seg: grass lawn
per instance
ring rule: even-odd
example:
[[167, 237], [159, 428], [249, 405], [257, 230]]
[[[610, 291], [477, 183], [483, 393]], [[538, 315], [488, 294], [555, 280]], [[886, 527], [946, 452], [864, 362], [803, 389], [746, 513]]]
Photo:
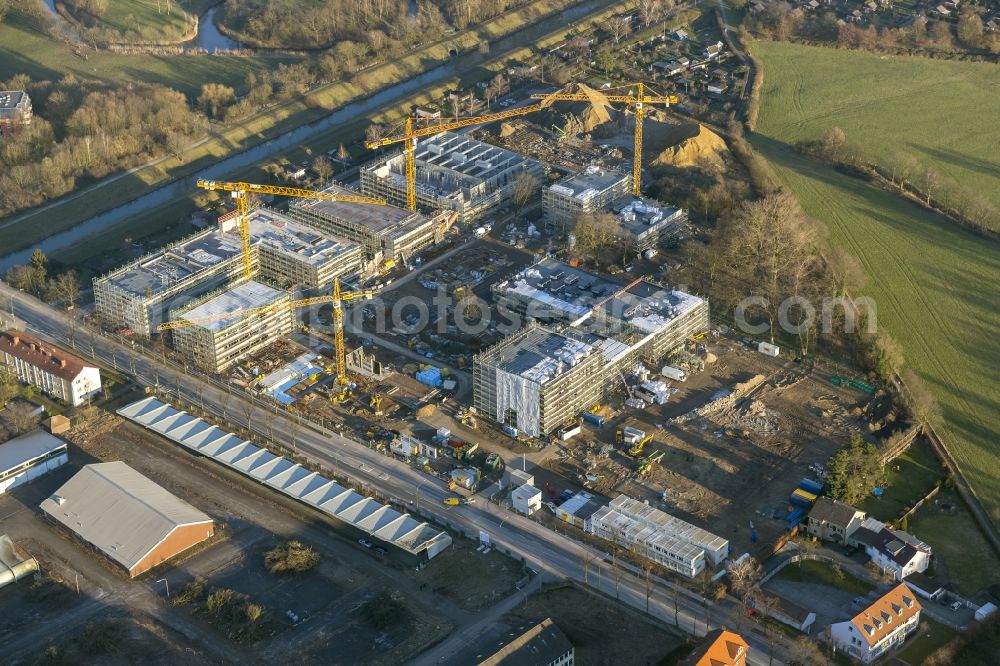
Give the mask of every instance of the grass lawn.
[[767, 133], [789, 143], [815, 139], [832, 126], [841, 126], [850, 142], [862, 148], [868, 160], [888, 167], [896, 152], [905, 152], [947, 177], [991, 198], [1000, 208], [1000, 161], [1000, 132], [995, 132], [996, 120], [1000, 115], [1000, 68], [993, 64], [902, 56], [888, 56], [858, 51], [807, 46], [778, 42], [756, 42], [752, 47], [753, 53], [765, 62], [764, 110]]
[[[757, 45], [754, 52], [764, 58], [765, 81], [758, 133], [751, 138], [755, 147], [770, 160], [785, 185], [798, 196], [807, 214], [825, 224], [831, 244], [843, 248], [858, 257], [870, 279], [862, 293], [876, 301], [878, 325], [889, 332], [901, 345], [907, 364], [924, 378], [942, 406], [945, 422], [941, 433], [963, 472], [995, 521], [1000, 522], [1000, 476], [996, 472], [997, 413], [1000, 409], [1000, 377], [994, 370], [1000, 363], [1000, 339], [997, 335], [996, 275], [1000, 275], [1000, 247], [879, 188], [837, 172], [790, 149], [788, 144], [802, 136], [787, 119], [798, 98], [810, 98], [802, 89], [820, 84], [821, 74], [794, 75], [770, 45]], [[971, 99], [964, 115], [975, 116], [981, 113], [975, 101]], [[827, 124], [840, 123], [839, 113], [831, 112]], [[839, 51], [830, 51], [832, 59], [842, 57]], [[831, 100], [831, 108], [839, 108], [839, 101]], [[932, 72], [937, 62], [927, 61]], [[860, 76], [856, 85], [865, 86]]]
[[901, 651], [897, 653], [896, 657], [913, 666], [918, 666], [924, 662], [928, 656], [951, 640], [957, 635], [956, 631], [925, 616], [921, 616], [918, 631], [910, 638]]
[[832, 565], [826, 562], [815, 560], [807, 560], [786, 565], [775, 577], [795, 582], [818, 584], [842, 590], [858, 596], [864, 596], [874, 589], [873, 585], [859, 579], [847, 572], [842, 572], [844, 576], [838, 576]]
[[[1000, 559], [983, 534], [969, 511], [955, 491], [944, 490], [924, 506], [909, 520], [908, 530], [932, 547], [935, 558], [935, 577], [943, 581], [950, 582], [961, 594], [969, 596], [990, 585], [1000, 582]], [[944, 505], [951, 507], [950, 511], [941, 510]]]
[[867, 513], [883, 521], [893, 521], [927, 494], [934, 486], [937, 481], [945, 477], [945, 471], [926, 440], [919, 438], [909, 449], [886, 466], [888, 485], [881, 497], [870, 496], [858, 507]]
[[202, 84], [212, 82], [226, 84], [244, 93], [246, 74], [251, 71], [259, 72], [268, 69], [276, 69], [279, 63], [299, 62], [302, 58], [243, 57], [204, 55], [160, 56], [144, 54], [121, 55], [100, 51], [88, 51], [86, 59], [75, 54], [68, 44], [52, 39], [38, 30], [32, 21], [12, 12], [0, 25], [0, 79], [8, 79], [17, 73], [24, 73], [38, 80], [58, 80], [69, 73], [80, 79], [88, 79], [114, 85], [137, 81], [161, 84], [179, 90], [193, 99], [198, 96]]
[[144, 42], [155, 43], [164, 43], [182, 41], [193, 26], [194, 17], [183, 8], [187, 3], [165, 0], [113, 0], [107, 3], [107, 10], [100, 20], [107, 27], [123, 34], [130, 32], [138, 33]]

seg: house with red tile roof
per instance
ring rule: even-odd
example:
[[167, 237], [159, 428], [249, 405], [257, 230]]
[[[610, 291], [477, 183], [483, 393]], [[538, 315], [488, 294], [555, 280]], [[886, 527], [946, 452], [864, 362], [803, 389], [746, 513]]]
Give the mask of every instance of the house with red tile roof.
[[79, 358], [26, 333], [17, 331], [0, 332], [0, 367], [5, 367], [18, 377], [20, 381], [37, 387], [44, 392], [74, 406], [78, 406], [101, 391], [101, 381], [99, 368]]
[[900, 583], [851, 619], [843, 622], [835, 623], [830, 626], [830, 636], [837, 650], [844, 652], [865, 664], [871, 663], [886, 652], [903, 644], [908, 636], [917, 629], [922, 608], [915, 595], [904, 583]]

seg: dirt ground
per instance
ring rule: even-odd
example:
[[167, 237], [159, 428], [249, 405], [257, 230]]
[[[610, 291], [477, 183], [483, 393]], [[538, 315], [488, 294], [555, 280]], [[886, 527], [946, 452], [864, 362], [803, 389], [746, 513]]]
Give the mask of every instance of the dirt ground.
[[657, 625], [607, 599], [572, 585], [535, 593], [505, 616], [502, 621], [505, 630], [530, 622], [534, 623], [550, 617], [574, 646], [577, 664], [618, 666], [656, 664], [684, 641], [682, 637]]
[[[830, 384], [827, 376], [801, 364], [767, 357], [732, 340], [716, 339], [708, 342], [708, 351], [718, 359], [682, 383], [674, 383], [678, 391], [664, 406], [652, 405], [640, 411], [613, 403], [603, 408], [610, 417], [607, 425], [599, 430], [585, 426], [583, 433], [556, 449], [544, 465], [570, 482], [611, 498], [621, 493], [647, 501], [730, 540], [732, 553], [737, 555], [772, 542], [784, 529], [789, 496], [801, 478], [813, 476], [809, 464], [822, 463], [848, 440], [852, 432], [863, 432], [867, 426], [856, 410], [869, 399], [859, 391]], [[627, 424], [654, 435], [636, 459], [614, 444], [616, 429]], [[752, 543], [750, 522], [759, 534], [758, 547]], [[644, 460], [650, 463], [641, 477], [638, 472]]]

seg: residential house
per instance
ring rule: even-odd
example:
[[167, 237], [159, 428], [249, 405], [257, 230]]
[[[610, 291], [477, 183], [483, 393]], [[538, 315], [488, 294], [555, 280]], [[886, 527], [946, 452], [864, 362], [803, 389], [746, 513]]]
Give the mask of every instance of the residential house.
[[686, 30], [680, 29], [672, 32], [673, 39], [677, 41], [684, 41], [689, 39], [689, 36]]
[[714, 44], [707, 46], [703, 51], [703, 56], [709, 59], [715, 59], [720, 55], [724, 48], [723, 42], [719, 41]]
[[863, 547], [871, 559], [882, 571], [893, 574], [894, 580], [901, 581], [912, 573], [926, 571], [932, 555], [931, 547], [903, 530], [893, 530], [881, 522], [869, 516], [849, 539], [850, 542]]
[[915, 595], [905, 584], [901, 583], [849, 620], [832, 624], [830, 628], [831, 640], [837, 648], [865, 664], [871, 663], [890, 650], [901, 645], [906, 639], [908, 635], [917, 629], [922, 608]]
[[919, 572], [908, 574], [902, 581], [919, 596], [929, 600], [936, 600], [942, 597], [946, 594], [945, 588], [935, 580]]
[[808, 533], [822, 540], [833, 541], [843, 545], [847, 545], [852, 534], [859, 528], [866, 517], [865, 513], [847, 504], [824, 496], [820, 496], [808, 514], [807, 529]]
[[768, 598], [768, 602], [762, 605], [758, 603], [757, 610], [766, 612], [768, 616], [806, 634], [811, 633], [812, 626], [816, 620], [816, 614], [780, 595], [772, 594]]
[[708, 633], [698, 647], [684, 659], [679, 662], [678, 666], [745, 666], [747, 659], [748, 644], [739, 634], [723, 629], [717, 629]]

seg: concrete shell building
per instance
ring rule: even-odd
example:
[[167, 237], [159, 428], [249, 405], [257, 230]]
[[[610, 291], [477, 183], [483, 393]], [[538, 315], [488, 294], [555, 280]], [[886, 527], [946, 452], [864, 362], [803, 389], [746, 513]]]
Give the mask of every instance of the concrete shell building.
[[611, 169], [607, 169], [596, 166], [591, 166], [581, 172], [570, 176], [548, 187], [543, 190], [543, 204], [548, 222], [562, 229], [570, 229], [580, 215], [599, 213], [610, 207], [621, 198], [629, 196], [632, 188], [632, 178], [630, 174]]
[[[382, 262], [390, 260], [408, 261], [411, 256], [440, 239], [439, 235], [444, 228], [449, 214], [445, 212], [437, 212], [428, 216], [395, 206], [376, 206], [365, 204], [300, 199], [293, 202], [289, 208], [289, 216], [328, 234], [338, 236], [361, 244], [366, 258]], [[357, 195], [355, 191], [340, 185], [334, 185], [324, 190], [328, 192]]]
[[[235, 214], [221, 217], [217, 228], [200, 232], [94, 280], [95, 310], [105, 322], [144, 337], [152, 337], [157, 326], [165, 320], [169, 311], [242, 278], [241, 245]], [[362, 249], [356, 242], [328, 235], [269, 210], [262, 209], [251, 212], [250, 225], [254, 274], [288, 285], [297, 284], [306, 289], [328, 290], [335, 278], [357, 274], [360, 269]]]
[[688, 219], [687, 211], [683, 209], [667, 206], [642, 198], [637, 198], [622, 206], [615, 209], [614, 216], [625, 239], [636, 252], [654, 249], [679, 235]]
[[[487, 215], [492, 209], [502, 206], [509, 199], [517, 178], [522, 173], [530, 174], [542, 183], [544, 176], [544, 167], [540, 162], [510, 151], [451, 132], [443, 132], [425, 139], [417, 145], [415, 156], [417, 204], [428, 209], [454, 211], [464, 223]], [[361, 167], [361, 189], [363, 194], [383, 198], [398, 205], [406, 205], [405, 159], [401, 151], [392, 155], [371, 162]]]
[[40, 505], [47, 517], [61, 525], [124, 569], [130, 577], [135, 577], [209, 538], [214, 534], [214, 523], [210, 517], [178, 498], [122, 462], [108, 462], [86, 466]]
[[100, 392], [101, 386], [100, 372], [97, 367], [79, 358], [24, 332], [10, 331], [0, 334], [0, 366], [6, 366], [22, 381], [74, 406], [79, 406]]
[[545, 436], [576, 416], [580, 411], [596, 402], [602, 396], [605, 374], [605, 359], [597, 348], [567, 335], [539, 326], [529, 326], [478, 355], [475, 360], [473, 370], [474, 404], [479, 411], [532, 437]]
[[279, 306], [290, 301], [290, 293], [253, 281], [243, 283], [197, 302], [175, 314], [170, 318], [196, 322], [201, 318], [215, 317], [232, 312], [232, 317], [173, 329], [173, 346], [197, 366], [208, 372], [216, 373], [221, 372], [248, 355], [271, 344], [279, 338], [290, 334], [293, 329], [294, 312], [288, 307], [277, 307], [268, 311], [241, 315], [241, 311], [268, 306]]

